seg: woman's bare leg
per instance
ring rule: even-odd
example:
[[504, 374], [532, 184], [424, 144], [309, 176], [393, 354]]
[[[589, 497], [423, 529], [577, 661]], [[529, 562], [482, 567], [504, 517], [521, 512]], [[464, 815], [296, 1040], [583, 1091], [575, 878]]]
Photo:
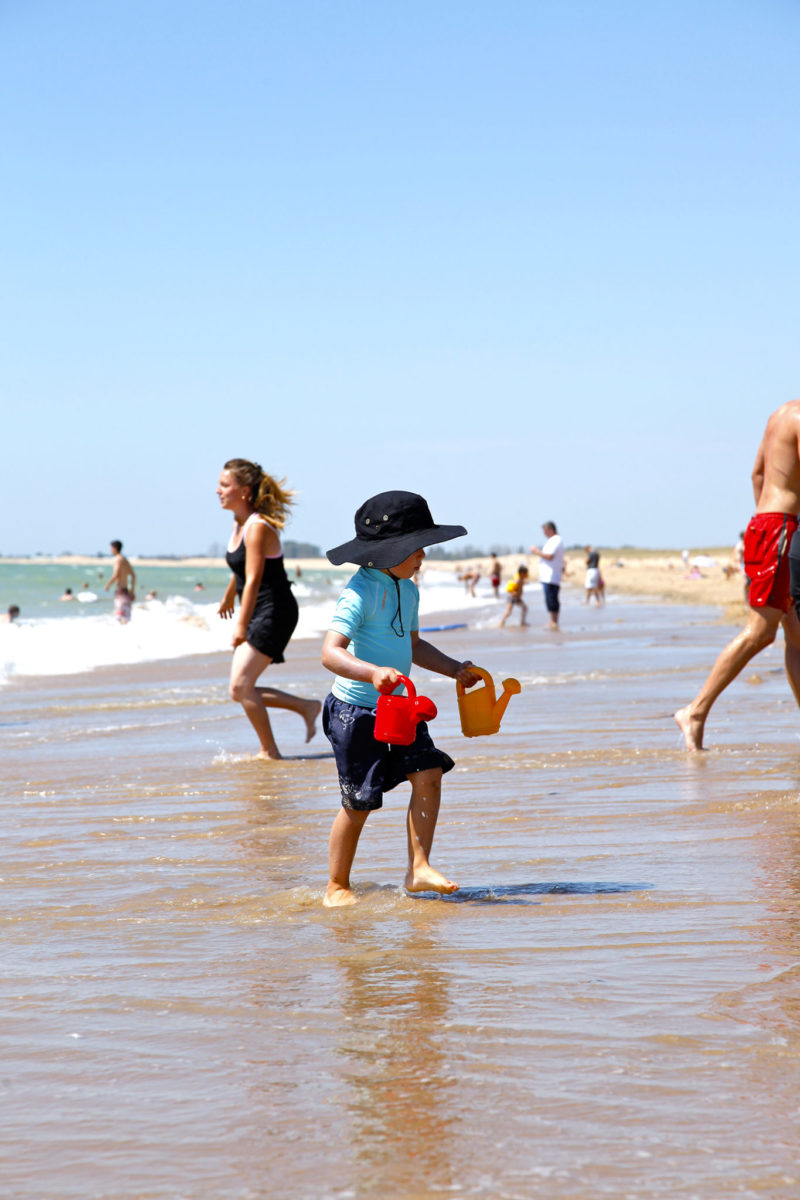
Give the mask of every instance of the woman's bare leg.
[[276, 744], [266, 709], [272, 707], [290, 710], [302, 716], [306, 724], [306, 742], [313, 734], [321, 705], [319, 701], [304, 699], [276, 689], [255, 686], [257, 679], [272, 661], [270, 657], [259, 652], [247, 643], [242, 643], [234, 649], [230, 680], [230, 695], [233, 700], [241, 704], [258, 737], [260, 745], [259, 756], [279, 760], [282, 756]]

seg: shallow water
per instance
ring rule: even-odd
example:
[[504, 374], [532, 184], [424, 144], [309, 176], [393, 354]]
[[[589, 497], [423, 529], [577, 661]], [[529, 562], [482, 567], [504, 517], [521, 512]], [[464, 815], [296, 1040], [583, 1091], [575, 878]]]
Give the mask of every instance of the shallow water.
[[[770, 648], [718, 702], [707, 727], [708, 754], [687, 756], [670, 713], [692, 696], [731, 631], [709, 611], [620, 603], [601, 611], [567, 608], [560, 638], [534, 628], [444, 632], [431, 639], [523, 683], [496, 737], [466, 740], [459, 734], [452, 682], [416, 673], [417, 687], [440, 705], [432, 733], [458, 762], [446, 781], [433, 862], [463, 886], [453, 898], [407, 897], [402, 890], [407, 789], [398, 789], [367, 823], [356, 863], [357, 907], [332, 912], [322, 908], [328, 831], [339, 801], [333, 762], [321, 737], [304, 747], [297, 717], [279, 713], [274, 726], [288, 759], [271, 765], [248, 760], [252, 734], [226, 695], [224, 655], [112, 668], [59, 679], [17, 679], [0, 693], [0, 745], [3, 755], [3, 1195], [50, 1197], [404, 1198], [660, 1198], [797, 1197], [800, 1039], [800, 721], [782, 672], [780, 648]], [[306, 694], [323, 694], [327, 681], [309, 642], [297, 645], [272, 682]]]

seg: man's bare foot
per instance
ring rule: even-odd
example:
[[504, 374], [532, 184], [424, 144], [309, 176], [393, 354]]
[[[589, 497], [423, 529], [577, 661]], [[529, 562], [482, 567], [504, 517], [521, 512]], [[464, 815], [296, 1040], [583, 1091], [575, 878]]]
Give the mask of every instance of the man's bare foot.
[[317, 700], [311, 700], [307, 702], [303, 715], [306, 723], [306, 744], [312, 739], [316, 732], [316, 723], [322, 708], [321, 702]]
[[683, 734], [687, 750], [692, 751], [699, 751], [704, 749], [702, 743], [704, 728], [704, 720], [692, 715], [689, 705], [675, 712], [674, 718]]
[[450, 894], [458, 890], [458, 884], [448, 880], [428, 864], [424, 867], [410, 868], [405, 877], [405, 887], [408, 892], [417, 892], [432, 891], [442, 894]]
[[337, 884], [329, 883], [323, 901], [323, 905], [330, 908], [342, 906], [351, 905], [357, 902], [357, 898], [350, 888], [345, 888]]

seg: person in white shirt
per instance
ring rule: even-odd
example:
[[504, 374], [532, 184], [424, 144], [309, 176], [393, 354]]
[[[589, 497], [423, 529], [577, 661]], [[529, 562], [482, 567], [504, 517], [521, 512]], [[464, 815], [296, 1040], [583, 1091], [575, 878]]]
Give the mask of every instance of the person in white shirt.
[[564, 540], [558, 535], [555, 523], [546, 522], [541, 526], [547, 540], [542, 547], [531, 546], [530, 553], [539, 556], [539, 579], [542, 584], [545, 603], [549, 616], [549, 631], [559, 631], [560, 593], [561, 578], [564, 571]]

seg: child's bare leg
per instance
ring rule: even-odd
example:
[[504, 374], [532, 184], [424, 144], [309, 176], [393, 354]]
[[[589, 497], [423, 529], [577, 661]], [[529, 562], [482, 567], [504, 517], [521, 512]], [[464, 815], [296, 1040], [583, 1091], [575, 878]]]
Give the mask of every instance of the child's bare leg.
[[300, 697], [269, 687], [258, 687], [256, 690], [266, 708], [274, 707], [293, 711], [304, 719], [306, 726], [306, 742], [310, 741], [316, 731], [316, 724], [321, 708], [321, 701]]
[[404, 885], [409, 892], [432, 891], [447, 894], [458, 891], [458, 885], [445, 878], [442, 874], [431, 867], [429, 860], [439, 812], [442, 774], [441, 768], [433, 768], [408, 775], [412, 790], [407, 819], [408, 853], [409, 864]]
[[512, 610], [513, 605], [509, 602], [499, 624], [501, 628], [505, 625], [506, 621]]
[[528, 624], [527, 619], [527, 606], [524, 601], [521, 601], [521, 625], [524, 626]]
[[329, 846], [329, 871], [330, 877], [323, 903], [326, 907], [333, 907], [356, 903], [356, 898], [350, 886], [350, 872], [355, 855], [360, 835], [368, 815], [368, 811], [354, 811], [342, 807], [335, 818], [331, 832]]

